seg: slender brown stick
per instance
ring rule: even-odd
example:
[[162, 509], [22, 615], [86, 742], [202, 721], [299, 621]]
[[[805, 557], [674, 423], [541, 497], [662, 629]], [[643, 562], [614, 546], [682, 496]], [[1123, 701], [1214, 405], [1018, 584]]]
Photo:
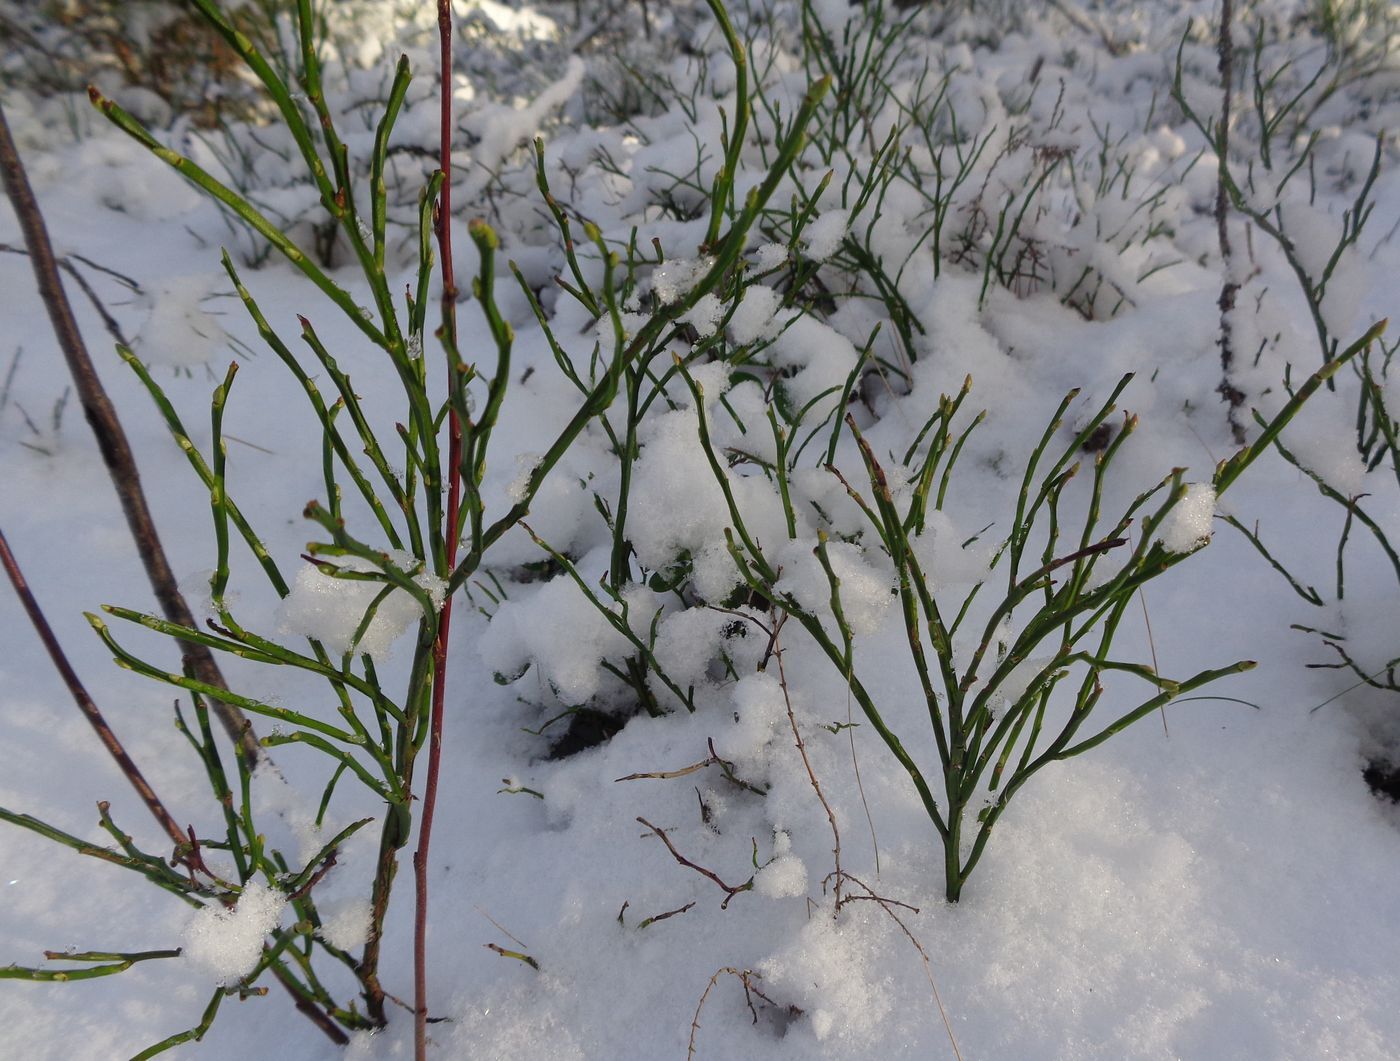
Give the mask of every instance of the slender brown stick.
[[[453, 602], [449, 595], [441, 612], [434, 650], [434, 668], [430, 712], [428, 760], [418, 843], [413, 859], [416, 889], [414, 949], [415, 997], [415, 1061], [426, 1060], [428, 1009], [426, 961], [428, 893], [428, 858], [439, 783], [448, 647]], [[437, 0], [440, 47], [440, 169], [444, 174], [436, 212], [436, 232], [441, 260], [443, 333], [450, 351], [456, 348], [456, 287], [451, 243], [452, 13], [450, 0]], [[449, 450], [447, 476], [446, 543], [448, 570], [456, 566], [461, 479], [462, 427], [454, 407], [449, 416]], [[455, 380], [448, 384], [455, 391]]]
[[896, 906], [908, 909], [917, 914], [917, 908], [880, 896], [861, 880], [853, 875], [845, 874], [845, 878], [865, 891], [865, 896], [848, 896], [847, 901], [863, 899], [875, 902], [896, 924], [915, 948], [920, 958], [951, 1047], [957, 1061], [963, 1061], [962, 1055], [936, 983], [927, 951], [895, 911]]
[[1222, 85], [1222, 106], [1217, 136], [1218, 176], [1214, 211], [1219, 245], [1225, 271], [1218, 303], [1220, 314], [1220, 341], [1222, 379], [1217, 389], [1228, 406], [1227, 416], [1235, 444], [1245, 444], [1245, 430], [1239, 416], [1245, 395], [1231, 381], [1234, 358], [1233, 313], [1239, 288], [1232, 272], [1232, 250], [1228, 229], [1229, 202], [1227, 190], [1233, 75], [1234, 44], [1232, 34], [1233, 0], [1222, 0], [1217, 48], [1218, 54], [1218, 67]]
[[[123, 773], [157, 821], [170, 837], [177, 849], [187, 849], [186, 859], [192, 873], [201, 860], [198, 842], [191, 827], [188, 835], [182, 831], [115, 734], [77, 676], [30, 589], [1, 529], [0, 531], [0, 560], [31, 622], [78, 706]], [[299, 994], [292, 986], [285, 970], [275, 963], [271, 971], [290, 994], [297, 1008], [337, 1045], [346, 1045], [350, 1040], [327, 1016]], [[302, 892], [309, 889], [334, 863], [333, 856]]]
[[189, 840], [156, 794], [109, 725], [77, 675], [30, 588], [1, 528], [0, 531], [0, 560], [35, 630], [79, 709], [86, 718], [122, 772], [160, 825], [178, 848], [187, 847]]
[[681, 854], [663, 830], [641, 817], [637, 817], [636, 821], [644, 826], [661, 839], [677, 863], [698, 873], [709, 879], [727, 893], [727, 897], [721, 904], [721, 909], [727, 909], [728, 904], [736, 895], [754, 889], [754, 878], [750, 877], [744, 884], [737, 886], [728, 885], [714, 872], [691, 861]]
[[753, 1023], [757, 1025], [758, 1015], [751, 998], [755, 994], [771, 1005], [776, 1005], [772, 999], [753, 984], [752, 980], [761, 977], [758, 973], [751, 970], [740, 970], [730, 965], [717, 970], [710, 979], [699, 1001], [692, 1021], [687, 1054], [687, 1061], [693, 1061], [696, 1054], [696, 1042], [700, 1027], [699, 1018], [708, 997], [722, 975], [731, 975], [739, 979], [744, 986], [746, 1002], [753, 1018]]
[[[2, 111], [0, 107], [0, 177], [20, 223], [38, 287], [75, 384], [87, 420], [95, 436], [153, 590], [168, 621], [190, 629], [198, 626], [181, 592], [164, 551], [142, 488], [136, 461], [117, 416], [91, 360], [66, 295], [44, 221]], [[261, 762], [265, 754], [242, 711], [230, 704], [214, 700], [214, 711], [231, 738], [239, 744], [252, 767]], [[186, 664], [198, 680], [221, 689], [228, 688], [210, 651], [203, 646], [180, 641]]]
[[795, 744], [807, 773], [811, 785], [828, 819], [833, 836], [834, 880], [834, 914], [838, 914], [843, 904], [842, 887], [845, 875], [841, 863], [841, 845], [839, 831], [834, 812], [823, 792], [812, 766], [796, 720], [785, 672], [780, 634], [787, 617], [786, 612], [776, 621], [773, 638], [774, 656], [778, 665], [779, 683]]

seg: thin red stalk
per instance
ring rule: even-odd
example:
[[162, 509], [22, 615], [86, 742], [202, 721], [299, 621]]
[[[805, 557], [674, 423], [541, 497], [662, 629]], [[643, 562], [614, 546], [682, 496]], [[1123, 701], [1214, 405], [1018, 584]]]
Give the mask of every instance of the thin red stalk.
[[[415, 1060], [426, 1061], [428, 1007], [426, 960], [428, 893], [428, 857], [439, 781], [448, 647], [453, 600], [449, 595], [441, 613], [434, 650], [434, 670], [430, 712], [428, 763], [417, 848], [413, 857], [416, 889], [414, 952], [415, 994]], [[444, 175], [439, 198], [436, 229], [442, 273], [442, 306], [444, 337], [449, 341], [449, 350], [455, 349], [455, 303], [457, 298], [451, 244], [451, 130], [452, 14], [450, 0], [437, 0], [441, 57], [440, 98], [440, 168]], [[447, 477], [446, 539], [447, 569], [455, 568], [458, 540], [457, 530], [461, 488], [462, 427], [454, 408], [449, 417], [449, 447]], [[450, 365], [449, 374], [457, 371], [456, 365]], [[448, 381], [455, 393], [455, 380]]]

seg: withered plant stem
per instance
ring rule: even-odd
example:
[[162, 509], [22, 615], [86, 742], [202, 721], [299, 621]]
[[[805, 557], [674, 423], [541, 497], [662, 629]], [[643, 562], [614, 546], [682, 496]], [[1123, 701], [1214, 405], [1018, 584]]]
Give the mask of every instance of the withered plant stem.
[[[0, 175], [21, 227], [39, 289], [87, 419], [122, 506], [123, 512], [155, 595], [168, 621], [193, 630], [198, 626], [180, 590], [164, 550], [141, 484], [137, 464], [123, 429], [89, 355], [61, 281], [44, 219], [31, 187], [3, 112], [0, 106]], [[251, 766], [261, 762], [265, 754], [244, 714], [234, 705], [214, 700], [214, 711], [232, 740], [240, 745]], [[180, 645], [186, 664], [197, 680], [220, 689], [228, 688], [219, 668], [208, 648], [181, 640]]]
[[0, 528], [0, 561], [35, 630], [78, 707], [116, 763], [158, 823], [178, 848], [187, 847], [189, 840], [129, 755], [82, 683], [46, 618], [10, 548], [4, 532]]
[[1219, 245], [1225, 273], [1218, 302], [1220, 313], [1220, 341], [1222, 379], [1217, 389], [1228, 406], [1227, 415], [1234, 442], [1239, 446], [1245, 443], [1245, 428], [1240, 418], [1244, 395], [1231, 380], [1234, 362], [1233, 314], [1239, 288], [1233, 272], [1233, 254], [1228, 230], [1229, 208], [1227, 160], [1229, 152], [1234, 68], [1233, 18], [1233, 0], [1222, 0], [1217, 46], [1222, 95], [1220, 122], [1217, 130], [1219, 169], [1214, 210]]
[[773, 638], [774, 657], [778, 666], [779, 685], [784, 699], [787, 716], [797, 749], [800, 755], [811, 785], [828, 819], [833, 836], [834, 882], [834, 913], [838, 915], [843, 904], [842, 889], [845, 875], [841, 863], [841, 846], [839, 830], [834, 812], [823, 791], [812, 766], [796, 720], [785, 672], [781, 642], [781, 630], [788, 617], [785, 613], [775, 618]]

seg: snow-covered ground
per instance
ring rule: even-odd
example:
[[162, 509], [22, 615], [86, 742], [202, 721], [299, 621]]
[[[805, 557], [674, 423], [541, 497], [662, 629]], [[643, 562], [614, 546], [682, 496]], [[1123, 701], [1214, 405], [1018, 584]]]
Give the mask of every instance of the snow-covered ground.
[[[1344, 627], [1348, 645], [1364, 666], [1394, 657], [1400, 589], [1390, 563], [1362, 533], [1348, 551], [1345, 607], [1308, 605], [1219, 517], [1209, 546], [1150, 583], [1114, 641], [1114, 655], [1180, 678], [1245, 659], [1259, 664], [1036, 774], [1010, 804], [958, 903], [943, 901], [943, 847], [908, 777], [854, 705], [845, 679], [795, 621], [781, 635], [783, 676], [812, 771], [836, 816], [843, 869], [887, 901], [852, 901], [835, 913], [832, 832], [789, 725], [789, 703], [754, 622], [686, 606], [636, 586], [638, 611], [662, 609], [655, 652], [697, 708], [688, 712], [656, 681], [662, 718], [640, 712], [604, 661], [631, 651], [566, 576], [527, 582], [523, 565], [545, 557], [522, 530], [499, 543], [471, 600], [457, 600], [433, 866], [429, 964], [435, 1057], [463, 1059], [842, 1058], [1340, 1058], [1400, 1057], [1400, 811], [1367, 787], [1364, 765], [1400, 749], [1400, 695], [1359, 688], [1346, 670], [1308, 669], [1335, 656], [1289, 624]], [[844, 296], [861, 285], [839, 256], [851, 206], [838, 195], [850, 167], [870, 160], [854, 132], [855, 160], [809, 158], [798, 176], [810, 193], [828, 165], [837, 172], [795, 250], [756, 234], [748, 252], [753, 271], [801, 253], [835, 296], [812, 301], [750, 375], [779, 374], [800, 403], [846, 377], [873, 324], [885, 317], [881, 353], [908, 357], [908, 380], [874, 377], [849, 404], [875, 453], [903, 454], [943, 395], [973, 380], [965, 410], [989, 411], [959, 460], [923, 560], [954, 610], [1010, 531], [1024, 462], [1064, 393], [1082, 388], [1054, 440], [1064, 448], [1125, 372], [1136, 373], [1117, 404], [1141, 417], [1105, 491], [1107, 513], [1177, 466], [1190, 483], [1236, 449], [1217, 390], [1222, 275], [1213, 208], [1216, 168], [1202, 138], [1169, 99], [1176, 46], [1189, 17], [1211, 18], [1212, 4], [1073, 4], [960, 21], [914, 57], [953, 72], [961, 122], [1006, 153], [968, 186], [1017, 189], [1033, 180], [1047, 151], [1090, 160], [1103, 142], [1139, 182], [1093, 190], [1055, 176], [1036, 215], [1049, 280], [990, 287], [974, 256], [934, 267], [917, 242], [925, 203], [901, 183], [848, 229], [912, 263], [898, 282], [918, 321], [910, 350], [899, 350], [880, 301]], [[3, 97], [59, 252], [87, 258], [136, 280], [140, 293], [84, 271], [206, 451], [209, 397], [231, 357], [241, 362], [225, 418], [231, 492], [287, 573], [317, 533], [300, 515], [324, 493], [319, 427], [284, 365], [263, 347], [219, 264], [218, 246], [255, 245], [153, 157], [70, 101]], [[222, 819], [172, 717], [173, 691], [117, 668], [82, 616], [106, 603], [156, 610], [92, 436], [74, 400], [26, 259], [0, 253], [0, 523], [64, 646], [108, 719], [183, 823], [214, 836]], [[641, 112], [625, 127], [606, 125], [595, 102], [617, 71], [597, 49], [521, 80], [518, 99], [479, 104], [466, 75], [457, 276], [474, 275], [466, 218], [484, 211], [541, 288], [565, 270], [538, 205], [512, 183], [520, 138], [545, 127], [554, 194], [623, 245], [632, 224], [682, 265], [650, 279], [660, 297], [697, 256], [705, 221], [677, 220], [655, 207], [660, 170], [694, 165], [691, 131], [718, 154], [718, 103], [732, 108], [733, 73], [702, 13], [651, 12], [655, 35], [690, 34], [703, 73], [631, 41], [672, 80], [692, 77], [699, 101]], [[282, 914], [276, 897], [249, 893], [237, 931], [146, 882], [15, 828], [0, 828], [0, 964], [40, 965], [41, 951], [187, 948], [180, 956], [81, 984], [3, 983], [0, 1056], [28, 1059], [122, 1058], [195, 1023], [242, 933]], [[169, 846], [74, 708], [16, 601], [0, 591], [0, 804], [102, 845], [100, 799], [145, 851]], [[649, 572], [689, 552], [688, 604], [720, 602], [737, 583], [723, 530], [732, 523], [699, 446], [693, 396], [676, 383], [641, 427], [633, 486], [632, 549]], [[208, 496], [76, 288], [70, 290], [95, 360], [140, 458], [144, 480], [169, 554], [198, 614], [214, 562]], [[942, 782], [889, 565], [873, 540], [840, 546], [848, 618], [856, 630], [855, 670], [927, 775]], [[1237, 218], [1235, 272], [1243, 279], [1236, 340], [1248, 403], [1280, 407], [1285, 364], [1297, 382], [1321, 362], [1309, 313], [1279, 249]], [[502, 309], [518, 332], [509, 390], [486, 479], [488, 505], [499, 513], [553, 432], [578, 407], [528, 303], [508, 277], [497, 284]], [[1271, 451], [1221, 500], [1302, 582], [1331, 586], [1345, 511]], [[1332, 243], [1371, 157], [1370, 135], [1400, 118], [1393, 65], [1345, 89], [1313, 118], [1322, 133], [1305, 259]], [[390, 1006], [390, 1025], [334, 1048], [292, 1006], [275, 982], [267, 997], [227, 1002], [196, 1057], [403, 1058], [412, 1054], [412, 1016]], [[1360, 241], [1342, 257], [1326, 320], [1345, 345], [1398, 306], [1400, 174], [1392, 133]], [[608, 570], [612, 538], [593, 501], [619, 489], [607, 437], [590, 428], [536, 499], [531, 528], [572, 560], [591, 586]], [[392, 426], [397, 393], [392, 368], [287, 261], [241, 268], [244, 283], [285, 336], [304, 313], [352, 379], [371, 416]], [[1321, 391], [1283, 439], [1400, 542], [1400, 496], [1388, 458], [1368, 473], [1355, 454], [1355, 380]], [[279, 747], [255, 788], [269, 840], [302, 860], [336, 830], [383, 808], [363, 787], [338, 787], [322, 832], [312, 826], [329, 761], [305, 748]], [[810, 554], [820, 527], [836, 540], [861, 517], [820, 461], [809, 459], [791, 487], [802, 503], [784, 586], [823, 609], [829, 588]], [[231, 596], [241, 623], [291, 641], [354, 634], [311, 590], [283, 605], [236, 542]], [[723, 445], [744, 452], [773, 452], [757, 379], [732, 378], [719, 361], [700, 366], [710, 418]], [[347, 947], [361, 940], [378, 827], [353, 837], [315, 892], [323, 917]], [[291, 668], [226, 665], [247, 696], [336, 717], [324, 687]], [[413, 997], [411, 874], [405, 864], [385, 928], [383, 980], [392, 996]], [[579, 40], [571, 4], [467, 4], [525, 39]], [[565, 724], [535, 731], [570, 705], [626, 721], [602, 744], [559, 759], [548, 756]], [[763, 21], [739, 19], [785, 115], [806, 83], [800, 60], [766, 51]], [[771, 544], [784, 536], [775, 489], [753, 463], [735, 469], [736, 488]], [[755, 287], [727, 328], [735, 349], [797, 314]], [[548, 301], [554, 332], [584, 366], [600, 332], [575, 303]], [[408, 669], [409, 638], [395, 642], [392, 608], [371, 629], [386, 688]], [[463, 356], [489, 368], [494, 348], [475, 301], [460, 305]], [[1218, 106], [1208, 34], [1189, 46], [1195, 106]], [[1124, 296], [1077, 302], [1071, 272], [1088, 260]], [[1130, 681], [1112, 683], [1087, 735], [1142, 699]], [[860, 10], [824, 0], [810, 10], [837, 42]], [[401, 136], [431, 130], [431, 105], [412, 108]], [[836, 463], [855, 481], [859, 451], [844, 434]], [[667, 852], [659, 829], [687, 859], [734, 887], [726, 891]], [[0, 243], [21, 243], [13, 212], [0, 206]], [[702, 308], [687, 317], [699, 342], [719, 321]], [[1309, 5], [1258, 3], [1279, 24]], [[315, 208], [295, 190], [277, 200], [291, 213]], [[142, 644], [173, 667], [173, 650], [155, 638]], [[332, 274], [367, 303], [358, 274]], [[343, 970], [327, 974], [334, 991], [352, 997]]]

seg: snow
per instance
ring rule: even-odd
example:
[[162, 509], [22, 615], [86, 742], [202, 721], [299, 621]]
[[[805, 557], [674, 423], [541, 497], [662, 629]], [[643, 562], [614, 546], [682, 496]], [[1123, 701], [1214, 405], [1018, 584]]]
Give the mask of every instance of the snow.
[[[217, 319], [207, 308], [215, 287], [210, 278], [196, 275], [175, 278], [149, 294], [151, 310], [135, 341], [135, 349], [144, 362], [153, 364], [183, 367], [202, 366], [219, 356], [227, 343], [227, 337]], [[218, 287], [227, 288], [227, 276]]]
[[729, 330], [735, 342], [744, 345], [772, 337], [782, 323], [776, 318], [781, 302], [780, 294], [766, 285], [754, 284], [746, 288], [741, 302], [729, 321]]
[[709, 258], [668, 260], [655, 269], [652, 276], [652, 284], [653, 290], [663, 305], [671, 304], [681, 299], [700, 281], [713, 265], [713, 259]]
[[[317, 564], [307, 563], [299, 570], [291, 592], [281, 606], [279, 617], [281, 631], [319, 640], [331, 654], [339, 655], [352, 650], [378, 658], [387, 655], [398, 641], [423, 614], [422, 604], [406, 589], [393, 587], [379, 604], [357, 644], [354, 637], [368, 611], [386, 587], [386, 582], [339, 578]], [[411, 579], [426, 594], [435, 608], [442, 608], [447, 582], [428, 572], [420, 572]], [[384, 569], [369, 560], [356, 556], [336, 559], [334, 567], [353, 573], [379, 573]], [[386, 561], [409, 575], [416, 563], [407, 552], [386, 553]]]
[[246, 884], [235, 905], [227, 910], [216, 905], [205, 907], [195, 913], [183, 932], [184, 957], [222, 984], [231, 984], [253, 971], [262, 954], [264, 938], [279, 925], [287, 903], [286, 895], [253, 879]]
[[353, 951], [363, 947], [369, 935], [371, 924], [371, 905], [367, 899], [353, 897], [321, 910], [322, 923], [318, 934], [333, 946], [345, 951]]
[[[515, 527], [455, 600], [429, 924], [430, 1058], [604, 1061], [686, 1055], [808, 1061], [954, 1057], [929, 976], [967, 1059], [1394, 1058], [1400, 993], [1400, 812], [1361, 778], [1369, 761], [1400, 759], [1396, 694], [1363, 686], [1300, 624], [1330, 631], [1367, 675], [1400, 656], [1396, 572], [1369, 529], [1353, 520], [1338, 593], [1337, 545], [1347, 513], [1273, 451], [1217, 499], [1211, 473], [1236, 450], [1221, 404], [1214, 160], [1170, 101], [1171, 61], [1190, 13], [1184, 92], [1209, 115], [1220, 101], [1203, 5], [922, 5], [898, 41], [899, 65], [865, 125], [811, 140], [733, 269], [664, 336], [643, 394], [682, 358], [704, 402], [673, 372], [637, 427], [626, 528], [630, 577], [609, 595], [627, 388], [550, 471], [528, 524], [571, 564], [596, 601]], [[613, 328], [553, 282], [575, 282], [536, 186], [531, 138], [542, 134], [551, 193], [570, 216], [581, 272], [601, 290], [604, 269], [583, 219], [623, 256], [634, 232], [639, 257], [620, 308], [626, 334], [691, 294], [720, 251], [706, 243], [710, 191], [734, 108], [734, 72], [703, 3], [649, 4], [650, 39], [636, 4], [596, 13], [561, 1], [459, 3], [456, 269], [464, 293], [478, 265], [464, 222], [487, 215], [502, 237], [497, 298], [517, 337], [509, 387], [480, 490], [487, 521], [509, 510], [581, 399], [503, 262], [513, 259], [583, 383], [596, 381], [613, 349]], [[972, 377], [953, 436], [987, 410], [911, 546], [946, 624], [976, 590], [951, 646], [962, 667], [989, 635], [980, 688], [1046, 598], [1039, 588], [1006, 616], [1007, 542], [1028, 457], [1066, 392], [1079, 388], [1039, 463], [1042, 474], [1130, 371], [1109, 423], [1140, 417], [1104, 479], [1098, 539], [1137, 495], [1180, 467], [1187, 492], [1154, 534], [1179, 563], [1133, 596], [1109, 654], [1176, 680], [1243, 659], [1259, 666], [1177, 701], [1077, 757], [1049, 763], [1016, 792], [956, 905], [943, 899], [944, 852], [918, 793], [851, 692], [856, 678], [944, 803], [930, 714], [907, 644], [893, 565], [869, 520], [826, 464], [833, 425], [852, 416], [904, 514], [932, 436], [916, 433]], [[319, 430], [302, 394], [229, 293], [216, 248], [227, 245], [245, 283], [290, 346], [306, 313], [385, 440], [403, 418], [394, 368], [320, 294], [137, 145], [87, 115], [86, 102], [13, 90], [4, 102], [58, 246], [138, 280], [140, 294], [74, 258], [207, 456], [209, 395], [231, 357], [241, 366], [225, 415], [229, 489], [293, 589], [279, 601], [235, 533], [227, 605], [241, 624], [306, 655], [310, 636], [338, 663], [384, 582], [338, 579], [302, 557], [325, 531], [299, 517], [310, 497], [325, 503]], [[279, 745], [254, 781], [248, 814], [289, 866], [274, 884], [250, 878], [235, 906], [194, 909], [141, 878], [0, 822], [0, 965], [40, 966], [43, 950], [185, 950], [82, 985], [10, 983], [0, 995], [7, 1052], [23, 1058], [125, 1057], [197, 1022], [212, 989], [251, 972], [272, 929], [291, 929], [290, 883], [343, 827], [385, 814], [383, 800], [344, 774], [317, 820], [335, 764], [303, 745]], [[223, 835], [204, 766], [171, 723], [170, 692], [117, 667], [81, 617], [105, 603], [155, 610], [133, 545], [70, 386], [24, 257], [0, 254], [0, 523], [76, 667], [182, 827]], [[171, 847], [74, 710], [10, 593], [0, 590], [0, 805], [106, 846], [92, 806], [101, 799], [140, 849], [168, 858]], [[83, 296], [70, 284], [81, 327], [134, 445], [174, 569], [203, 625], [214, 552], [207, 495]], [[1236, 220], [1236, 382], [1267, 416], [1320, 361], [1314, 325], [1279, 247]], [[387, 63], [407, 50], [417, 72], [393, 144], [436, 145], [433, 13], [402, 21], [383, 4], [336, 4], [368, 13], [326, 56], [353, 165], [367, 158]], [[1300, 170], [1280, 200], [1307, 268], [1328, 262], [1380, 129], [1397, 127], [1394, 92], [1373, 80], [1329, 100], [1315, 177]], [[275, 125], [209, 130], [179, 118], [159, 135], [248, 192], [310, 246], [323, 207]], [[1371, 470], [1356, 452], [1357, 378], [1345, 369], [1281, 435], [1290, 453], [1400, 540], [1400, 498], [1388, 457]], [[264, 976], [269, 996], [226, 1001], [200, 1057], [411, 1058], [412, 1020], [392, 1006], [387, 1027], [333, 1047]], [[990, 138], [969, 179], [950, 195], [935, 272], [926, 186], [898, 179], [861, 209], [862, 167], [927, 70], [926, 94], [948, 74], [947, 107], [922, 137], [899, 140], [925, 171]], [[1374, 218], [1333, 274], [1321, 312], [1344, 345], [1394, 306], [1400, 190], [1387, 141]], [[773, 110], [756, 107], [735, 190], [739, 210], [807, 82], [784, 3], [760, 20], [729, 4]], [[313, 889], [319, 938], [357, 958], [368, 937], [378, 820], [343, 842]], [[258, 703], [343, 726], [335, 695], [295, 669], [228, 660], [233, 686]], [[420, 601], [397, 588], [382, 600], [358, 647], [388, 691], [406, 680]], [[406, 149], [389, 154], [391, 290], [410, 282], [418, 187], [437, 162]], [[1071, 152], [1034, 200], [1007, 254], [1034, 253], [1037, 273], [982, 283], [1000, 208], [1025, 194], [1048, 152]], [[405, 849], [382, 940], [385, 989], [412, 1003], [412, 847]], [[786, 593], [832, 633], [831, 583], [814, 552], [823, 537], [853, 639], [853, 676], [768, 602]], [[779, 576], [764, 595], [746, 585], [725, 540], [735, 521], [698, 436], [702, 413], [744, 526]], [[1058, 505], [1058, 558], [1079, 550], [1099, 449], [1085, 448]], [[441, 606], [445, 584], [381, 540], [376, 517], [345, 488], [345, 523]], [[996, 724], [1056, 658], [1058, 634], [1008, 669], [988, 707]], [[1153, 695], [1136, 676], [1103, 671], [1104, 694], [1081, 740]], [[474, 298], [459, 303], [462, 357], [490, 376], [494, 347]], [[858, 40], [873, 5], [821, 0], [813, 30]], [[1043, 752], [1072, 712], [1082, 665], [1066, 663], [1036, 745]], [[869, 270], [849, 270], [840, 246], [854, 234], [909, 309], [894, 320]], [[831, 463], [867, 504], [876, 497], [860, 453], [843, 427]], [[845, 896], [880, 895], [835, 906], [833, 832], [793, 737], [793, 723], [839, 830]], [[1219, 514], [1246, 525], [1323, 605], [1307, 604]], [[779, 491], [770, 409], [806, 449]], [[109, 619], [118, 641], [175, 670], [174, 647]], [[373, 303], [342, 245], [325, 268], [360, 306]], [[316, 970], [338, 1001], [357, 999], [350, 971], [318, 954]], [[631, 684], [623, 620], [660, 671]], [[1097, 558], [1085, 586], [1105, 586], [1128, 556], [1117, 546]], [[600, 717], [610, 736], [570, 755], [558, 749]], [[1400, 391], [1379, 347], [1371, 359], [1393, 416]], [[836, 173], [799, 235], [791, 222], [833, 166]], [[1270, 0], [1254, 10], [1288, 31], [1296, 4]], [[1043, 563], [1044, 512], [1018, 575]], [[300, 345], [293, 352], [330, 401], [332, 384]], [[228, 136], [270, 145], [243, 168]], [[638, 816], [664, 830], [678, 853], [740, 892], [677, 860]], [[237, 879], [230, 853], [205, 845], [213, 871]], [[0, 243], [21, 243], [13, 213], [0, 207]], [[318, 556], [353, 573], [383, 570], [366, 559]], [[442, 354], [429, 336], [422, 360], [436, 382]], [[1136, 544], [1159, 493], [1124, 534]]]
[[1159, 531], [1159, 539], [1169, 552], [1183, 553], [1190, 551], [1211, 538], [1213, 518], [1216, 510], [1216, 493], [1209, 484], [1194, 483], [1189, 484], [1182, 499], [1174, 506]]
[[845, 211], [836, 210], [824, 212], [803, 230], [804, 245], [809, 257], [822, 262], [836, 253], [847, 233], [849, 222], [849, 216]]

